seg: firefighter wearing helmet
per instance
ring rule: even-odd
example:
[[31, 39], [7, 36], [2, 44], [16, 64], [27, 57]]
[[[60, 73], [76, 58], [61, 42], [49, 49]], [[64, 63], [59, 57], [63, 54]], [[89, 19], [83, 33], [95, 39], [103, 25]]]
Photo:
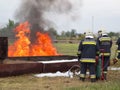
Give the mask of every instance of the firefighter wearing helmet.
[[101, 37], [102, 35], [102, 30], [99, 30], [98, 33], [98, 37]]
[[102, 30], [100, 30], [98, 31], [98, 35], [97, 42], [99, 39], [102, 35]]
[[111, 39], [106, 32], [102, 32], [102, 36], [99, 38], [98, 42], [100, 50], [100, 54], [102, 62], [102, 63], [103, 68], [102, 66], [103, 73], [103, 77], [106, 81], [107, 75], [107, 70], [110, 63], [111, 47], [112, 45], [112, 40]]
[[117, 52], [118, 53], [116, 59], [119, 60], [120, 60], [120, 37], [119, 37], [116, 43], [117, 47], [118, 45]]
[[87, 69], [89, 69], [91, 82], [95, 82], [96, 80], [95, 64], [96, 61], [95, 60], [96, 55], [99, 55], [99, 48], [96, 41], [95, 40], [93, 34], [89, 32], [90, 33], [86, 33], [85, 36], [86, 37], [82, 40], [81, 41], [78, 48], [78, 54], [79, 60], [81, 64], [81, 67], [80, 80], [84, 81], [85, 79]]

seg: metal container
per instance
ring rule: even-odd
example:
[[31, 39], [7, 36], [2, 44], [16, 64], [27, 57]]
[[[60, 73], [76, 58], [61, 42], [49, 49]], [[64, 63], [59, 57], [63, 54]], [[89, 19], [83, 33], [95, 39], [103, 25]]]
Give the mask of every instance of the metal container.
[[0, 37], [0, 62], [1, 62], [6, 58], [8, 57], [8, 38], [6, 37]]

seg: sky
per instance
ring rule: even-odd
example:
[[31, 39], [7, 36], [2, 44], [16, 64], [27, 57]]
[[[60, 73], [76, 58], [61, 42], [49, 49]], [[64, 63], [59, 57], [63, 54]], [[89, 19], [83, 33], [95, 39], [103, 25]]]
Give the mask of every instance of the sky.
[[[63, 13], [62, 14], [52, 13], [46, 13], [45, 15], [47, 19], [51, 21], [51, 22], [55, 24], [54, 26], [57, 30], [59, 33], [63, 31], [71, 31], [69, 30], [74, 29], [78, 32], [76, 33], [84, 33], [86, 31], [92, 31], [94, 33], [101, 29], [105, 29], [106, 32], [112, 32], [110, 31], [116, 32], [120, 32], [120, 0], [71, 0], [73, 4], [73, 8], [71, 12], [67, 14]], [[0, 0], [0, 27], [1, 27], [7, 24], [9, 19], [15, 20], [15, 18], [14, 18], [16, 10], [18, 10], [18, 6], [19, 7], [22, 0]]]

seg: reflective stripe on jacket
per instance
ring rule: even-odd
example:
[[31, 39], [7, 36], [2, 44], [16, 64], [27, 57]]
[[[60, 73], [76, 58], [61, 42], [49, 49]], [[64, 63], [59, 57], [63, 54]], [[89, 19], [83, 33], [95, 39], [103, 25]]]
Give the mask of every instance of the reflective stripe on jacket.
[[117, 53], [120, 53], [120, 50], [117, 50]]
[[86, 62], [95, 63], [95, 59], [89, 58], [81, 58], [80, 62], [81, 61], [82, 62]]

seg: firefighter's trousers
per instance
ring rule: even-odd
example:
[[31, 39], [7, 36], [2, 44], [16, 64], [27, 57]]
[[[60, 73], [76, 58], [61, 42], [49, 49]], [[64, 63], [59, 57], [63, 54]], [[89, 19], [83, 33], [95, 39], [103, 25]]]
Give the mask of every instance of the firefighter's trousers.
[[103, 66], [102, 69], [103, 67], [103, 73], [106, 73], [107, 75], [108, 67], [110, 64], [110, 56], [104, 56], [104, 57], [103, 61], [101, 58]]
[[95, 63], [87, 63], [83, 62], [85, 63], [81, 62], [81, 69], [80, 78], [85, 78], [87, 69], [89, 69], [90, 74], [90, 78], [93, 79], [97, 78], [96, 77], [95, 70]]

